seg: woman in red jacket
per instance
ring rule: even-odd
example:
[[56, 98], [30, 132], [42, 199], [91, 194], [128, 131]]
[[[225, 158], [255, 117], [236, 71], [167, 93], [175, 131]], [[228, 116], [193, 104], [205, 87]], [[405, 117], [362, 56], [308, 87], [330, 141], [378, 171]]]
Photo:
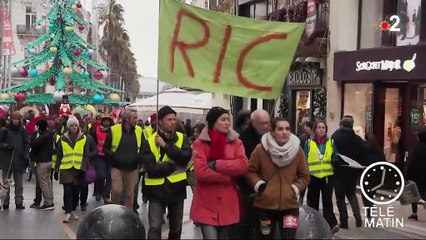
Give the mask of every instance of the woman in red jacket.
[[193, 158], [195, 174], [197, 178], [197, 182], [196, 186], [190, 214], [190, 218], [195, 222], [200, 223], [203, 236], [204, 239], [227, 239], [230, 226], [240, 221], [239, 191], [233, 176], [241, 176], [246, 173], [248, 168], [248, 163], [242, 142], [238, 139], [239, 135], [235, 131], [230, 128], [229, 114], [227, 110], [219, 107], [214, 107], [208, 113], [206, 118], [208, 125], [201, 133], [199, 137], [192, 145], [193, 151]]

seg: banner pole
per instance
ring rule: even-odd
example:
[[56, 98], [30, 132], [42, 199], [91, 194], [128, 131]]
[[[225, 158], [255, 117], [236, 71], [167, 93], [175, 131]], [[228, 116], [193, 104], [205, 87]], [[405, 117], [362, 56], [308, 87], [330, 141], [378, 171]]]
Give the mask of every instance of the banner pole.
[[[157, 71], [156, 88], [156, 109], [157, 119], [155, 129], [156, 127], [156, 132], [158, 132], [158, 128], [159, 124], [158, 125], [159, 120], [158, 116], [159, 108], [159, 95], [160, 89], [159, 91], [160, 85], [159, 75], [160, 71], [159, 62], [159, 58], [157, 57]], [[161, 9], [161, 0], [158, 0], [158, 9], [159, 13], [158, 22], [158, 32], [157, 37], [158, 37], [157, 41], [158, 45], [158, 51], [157, 56], [159, 56], [158, 55], [160, 48], [160, 27]]]

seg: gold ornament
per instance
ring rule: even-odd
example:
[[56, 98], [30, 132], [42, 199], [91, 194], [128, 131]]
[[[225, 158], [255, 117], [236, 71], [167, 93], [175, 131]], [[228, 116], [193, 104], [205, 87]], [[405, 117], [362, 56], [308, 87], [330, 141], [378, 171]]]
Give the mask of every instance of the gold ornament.
[[3, 93], [1, 94], [0, 95], [0, 99], [9, 99], [10, 97], [11, 96], [7, 93]]
[[56, 47], [52, 46], [53, 47], [50, 47], [49, 51], [52, 53], [57, 53], [58, 49]]
[[74, 27], [70, 26], [66, 26], [65, 29], [66, 32], [72, 32], [74, 29]]
[[79, 8], [74, 4], [71, 6], [71, 8], [74, 12], [75, 11]]
[[119, 101], [120, 100], [120, 96], [116, 93], [112, 93], [109, 95], [109, 99], [113, 101]]
[[70, 75], [73, 71], [74, 70], [70, 67], [67, 67], [63, 69], [63, 73], [66, 75]]

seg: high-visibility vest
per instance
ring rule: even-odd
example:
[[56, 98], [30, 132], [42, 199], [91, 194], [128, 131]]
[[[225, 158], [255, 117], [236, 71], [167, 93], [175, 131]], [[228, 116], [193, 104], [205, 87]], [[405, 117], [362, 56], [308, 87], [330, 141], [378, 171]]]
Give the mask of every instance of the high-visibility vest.
[[87, 130], [90, 130], [92, 127], [92, 123], [90, 121], [87, 126]]
[[[122, 134], [122, 125], [120, 124], [118, 124], [111, 127], [112, 141], [111, 151], [114, 152], [117, 150], [121, 140]], [[141, 127], [136, 125], [135, 128], [135, 132], [137, 143], [137, 145], [138, 153], [142, 143], [142, 129]]]
[[[157, 135], [157, 133], [155, 133], [147, 139], [152, 153], [155, 157], [157, 163], [161, 162], [165, 162], [169, 161], [170, 158], [165, 153], [164, 155], [161, 161], [160, 162], [161, 155], [160, 150], [157, 146], [155, 142], [155, 139]], [[178, 169], [169, 176], [165, 177], [172, 183], [174, 183], [182, 181], [187, 179], [187, 177], [185, 169]], [[149, 186], [153, 186], [162, 185], [165, 183], [165, 178], [149, 178], [147, 175], [145, 178], [145, 185]], [[176, 132], [178, 139], [175, 143], [175, 147], [182, 148], [184, 135], [182, 133]]]
[[55, 134], [55, 140], [53, 144], [53, 151], [54, 149], [52, 156], [52, 169], [55, 169], [57, 157], [56, 152], [56, 145], [59, 141], [60, 140], [60, 136], [59, 134]]
[[318, 178], [322, 178], [333, 175], [333, 167], [331, 162], [333, 151], [333, 147], [332, 140], [328, 139], [325, 145], [325, 150], [323, 156], [321, 153], [318, 147], [316, 142], [312, 140], [309, 140], [308, 164], [308, 166], [310, 174]]
[[101, 130], [99, 125], [96, 129], [97, 147], [98, 153], [100, 156], [104, 156], [105, 155], [102, 149], [105, 142], [106, 136], [107, 136], [107, 132]]
[[61, 143], [63, 152], [63, 157], [61, 163], [60, 169], [70, 169], [74, 167], [76, 169], [81, 169], [81, 165], [83, 160], [84, 148], [87, 140], [86, 136], [83, 136], [83, 138], [77, 141], [73, 149], [68, 143], [61, 139]]
[[150, 125], [143, 130], [144, 138], [147, 139], [152, 135], [154, 134], [154, 128]]

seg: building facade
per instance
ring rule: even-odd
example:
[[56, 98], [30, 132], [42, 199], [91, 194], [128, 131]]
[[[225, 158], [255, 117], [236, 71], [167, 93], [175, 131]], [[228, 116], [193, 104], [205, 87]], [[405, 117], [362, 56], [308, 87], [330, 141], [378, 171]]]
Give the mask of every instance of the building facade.
[[[258, 109], [265, 109], [272, 115], [280, 115], [289, 119], [294, 133], [300, 134], [303, 130], [302, 126], [304, 122], [325, 119], [326, 115], [326, 84], [325, 80], [327, 75], [326, 62], [328, 38], [329, 1], [305, 0], [286, 1], [272, 0], [241, 0], [233, 2], [236, 4], [236, 12], [240, 16], [264, 20], [284, 22], [306, 22], [305, 32], [302, 37], [287, 78], [282, 80], [286, 82], [283, 89], [281, 98], [276, 100], [252, 99], [237, 97], [232, 98], [233, 111], [236, 113], [242, 109], [248, 109], [252, 111]], [[227, 4], [232, 8], [231, 1], [225, 1], [221, 4]]]
[[[375, 134], [381, 147], [383, 147], [387, 160], [394, 163], [403, 168], [411, 150], [417, 141], [416, 137], [418, 129], [426, 125], [426, 68], [423, 67], [426, 62], [426, 28], [426, 5], [424, 1], [418, 0], [407, 1], [403, 0], [378, 0], [374, 1], [358, 0], [331, 1], [331, 50], [328, 60], [328, 67], [333, 73], [327, 82], [329, 96], [334, 100], [327, 102], [327, 121], [333, 128], [337, 128], [338, 122], [342, 115], [350, 115], [354, 117], [355, 125], [363, 128], [365, 132]], [[340, 18], [343, 13], [346, 18]], [[381, 24], [386, 20], [388, 24]]]

